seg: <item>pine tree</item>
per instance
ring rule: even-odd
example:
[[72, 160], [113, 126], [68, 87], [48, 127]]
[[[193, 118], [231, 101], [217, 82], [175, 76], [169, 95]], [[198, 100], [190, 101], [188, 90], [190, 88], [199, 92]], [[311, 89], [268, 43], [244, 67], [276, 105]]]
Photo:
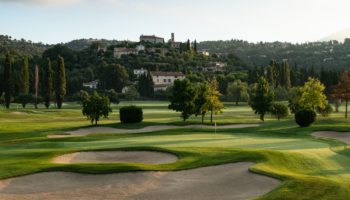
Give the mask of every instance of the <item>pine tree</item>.
[[64, 58], [60, 56], [59, 55], [58, 64], [58, 65], [56, 73], [56, 80], [55, 91], [57, 107], [60, 109], [62, 108], [62, 105], [64, 97], [66, 93], [66, 80], [65, 69]]
[[10, 54], [8, 53], [7, 52], [5, 60], [4, 73], [4, 83], [5, 101], [5, 107], [8, 108], [10, 107], [11, 99], [14, 93], [14, 82], [13, 75], [12, 62], [12, 58]]
[[29, 69], [28, 58], [24, 56], [21, 68], [19, 84], [19, 91], [21, 95], [28, 95], [29, 91]]
[[48, 57], [47, 59], [47, 64], [45, 70], [44, 91], [45, 105], [47, 109], [49, 108], [52, 95], [52, 87], [53, 83], [52, 78], [53, 80], [53, 74], [52, 70], [51, 61]]

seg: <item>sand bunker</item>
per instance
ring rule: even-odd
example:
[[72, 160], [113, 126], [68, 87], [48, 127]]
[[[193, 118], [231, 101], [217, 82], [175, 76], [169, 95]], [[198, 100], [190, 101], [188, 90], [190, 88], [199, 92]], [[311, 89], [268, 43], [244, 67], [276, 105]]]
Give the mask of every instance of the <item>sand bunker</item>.
[[27, 115], [29, 113], [16, 111], [14, 112], [12, 112], [12, 114], [19, 115]]
[[330, 138], [338, 140], [347, 144], [348, 145], [350, 145], [350, 133], [344, 132], [327, 131], [318, 131], [320, 132], [315, 132], [311, 134], [313, 136], [323, 138]]
[[[117, 134], [138, 133], [143, 133], [157, 131], [165, 130], [169, 130], [183, 128], [197, 128], [210, 129], [214, 129], [215, 127], [214, 126], [202, 125], [193, 125], [183, 126], [163, 125], [159, 125], [155, 126], [149, 126], [139, 129], [122, 129], [107, 127], [94, 127], [84, 128], [73, 131], [66, 132], [66, 134], [70, 134], [68, 135], [50, 135], [47, 137], [52, 138], [61, 138], [79, 136], [85, 136], [91, 134], [99, 134], [97, 133], [106, 134]], [[261, 125], [259, 124], [232, 124], [234, 125], [229, 125], [217, 126], [217, 129], [227, 129], [240, 128], [257, 127]]]
[[172, 163], [177, 161], [177, 156], [167, 153], [156, 152], [148, 151], [92, 151], [88, 152], [79, 152], [70, 154], [66, 154], [61, 156], [56, 157], [53, 161], [55, 163], [67, 164], [72, 163], [112, 163], [114, 162], [123, 163], [127, 162], [132, 163], [159, 164]]
[[46, 137], [51, 138], [63, 138], [74, 137], [78, 137], [74, 135], [60, 134], [61, 135], [57, 134], [58, 135], [54, 134], [53, 135], [49, 135]]
[[226, 200], [241, 200], [250, 199], [264, 194], [270, 191], [279, 185], [281, 181], [267, 177], [251, 173], [247, 170], [254, 163], [235, 163], [183, 171], [171, 172], [144, 172], [124, 173], [105, 175], [89, 175], [73, 173], [59, 172], [50, 172], [31, 175], [0, 181], [0, 200], [15, 200], [19, 199], [24, 200], [40, 199], [61, 200], [138, 200], [180, 200], [210, 200], [215, 199]]

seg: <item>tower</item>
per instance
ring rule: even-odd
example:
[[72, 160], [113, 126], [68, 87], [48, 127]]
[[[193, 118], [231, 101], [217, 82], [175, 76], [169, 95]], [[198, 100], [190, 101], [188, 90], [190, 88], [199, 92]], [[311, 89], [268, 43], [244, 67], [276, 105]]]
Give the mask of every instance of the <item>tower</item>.
[[171, 33], [171, 42], [175, 42], [175, 34], [173, 33]]

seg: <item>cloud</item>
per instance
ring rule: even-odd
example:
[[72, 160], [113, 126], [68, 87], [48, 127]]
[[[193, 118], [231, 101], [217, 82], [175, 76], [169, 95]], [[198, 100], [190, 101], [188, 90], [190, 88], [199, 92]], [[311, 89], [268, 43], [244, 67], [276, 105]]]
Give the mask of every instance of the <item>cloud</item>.
[[31, 5], [42, 5], [57, 6], [72, 5], [80, 3], [81, 3], [85, 0], [0, 0], [0, 3], [10, 3], [14, 4]]

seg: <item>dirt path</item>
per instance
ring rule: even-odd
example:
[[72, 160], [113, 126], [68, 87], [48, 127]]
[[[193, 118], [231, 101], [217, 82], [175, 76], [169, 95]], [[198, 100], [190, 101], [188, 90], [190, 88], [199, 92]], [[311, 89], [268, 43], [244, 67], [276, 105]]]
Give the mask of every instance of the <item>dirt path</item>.
[[350, 145], [350, 133], [346, 132], [342, 132], [328, 131], [318, 131], [320, 132], [315, 132], [310, 135], [321, 138], [330, 138], [338, 140], [347, 144], [348, 145]]
[[[143, 133], [156, 131], [167, 130], [177, 129], [184, 128], [199, 128], [210, 129], [214, 129], [214, 126], [202, 125], [193, 125], [183, 126], [163, 125], [159, 125], [155, 126], [148, 126], [143, 128], [137, 129], [122, 129], [107, 127], [94, 127], [84, 128], [73, 131], [66, 132], [66, 134], [70, 134], [68, 135], [50, 135], [47, 137], [52, 138], [59, 138], [79, 136], [85, 136], [91, 134], [97, 134], [99, 133], [104, 134], [108, 133], [109, 134], [116, 134], [137, 133]], [[240, 128], [257, 127], [261, 125], [259, 124], [232, 124], [234, 125], [229, 125], [217, 126], [217, 129], [227, 129]]]
[[0, 200], [28, 200], [39, 199], [62, 200], [158, 200], [210, 200], [217, 199], [224, 200], [228, 199], [241, 200], [250, 199], [264, 194], [270, 191], [279, 185], [281, 181], [267, 177], [251, 173], [247, 170], [254, 163], [248, 163], [239, 163], [208, 167], [190, 170], [173, 172], [144, 172], [124, 173], [105, 175], [89, 175], [73, 173], [59, 172], [50, 172], [31, 175], [0, 181]]
[[171, 163], [176, 162], [178, 158], [172, 154], [159, 152], [143, 151], [92, 151], [88, 152], [80, 152], [59, 156], [53, 159], [54, 163], [66, 164], [75, 163], [111, 163], [116, 162], [120, 163], [122, 162], [135, 163], [156, 164], [160, 164]]

